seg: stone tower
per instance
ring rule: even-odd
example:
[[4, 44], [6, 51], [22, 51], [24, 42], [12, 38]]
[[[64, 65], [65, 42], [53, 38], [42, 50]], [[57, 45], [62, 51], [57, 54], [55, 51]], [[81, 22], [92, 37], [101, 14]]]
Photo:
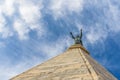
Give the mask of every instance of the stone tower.
[[104, 68], [92, 58], [91, 57], [89, 54], [89, 53], [83, 46], [79, 44], [74, 44], [76, 45], [73, 45], [67, 49], [64, 53], [57, 56], [37, 66], [27, 71], [22, 73], [22, 74], [16, 76], [9, 80], [118, 80]]
[[75, 38], [73, 34], [72, 33], [71, 31], [71, 35], [74, 40], [75, 40], [75, 44], [70, 47], [63, 53], [43, 63], [27, 71], [22, 73], [22, 74], [16, 76], [9, 80], [118, 80], [104, 68], [99, 64], [92, 58], [87, 50], [83, 47], [82, 40], [82, 31], [81, 29], [81, 34], [76, 36]]

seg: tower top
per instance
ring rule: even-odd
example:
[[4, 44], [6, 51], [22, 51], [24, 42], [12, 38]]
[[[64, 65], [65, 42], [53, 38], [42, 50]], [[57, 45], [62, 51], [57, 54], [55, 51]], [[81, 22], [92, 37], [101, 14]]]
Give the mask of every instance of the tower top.
[[87, 51], [82, 45], [78, 44], [75, 44], [73, 45], [63, 53], [43, 63], [38, 65], [37, 66], [32, 68], [27, 71], [22, 73], [22, 74], [16, 76], [9, 80], [118, 80], [104, 68], [99, 64], [91, 57]]
[[80, 49], [84, 51], [86, 52], [84, 53], [91, 54], [85, 49], [87, 48], [83, 48], [85, 47], [80, 44], [73, 44], [75, 45], [71, 45], [68, 49], [68, 50], [73, 49], [79, 48]]
[[80, 31], [80, 34], [76, 36], [75, 37], [71, 31], [70, 34], [72, 38], [73, 39], [74, 39], [75, 44], [79, 44], [83, 45], [82, 40], [82, 28]]
[[21, 74], [14, 77], [9, 80], [117, 80], [117, 78], [116, 78], [111, 74], [104, 68], [99, 64], [90, 56], [88, 51], [82, 46], [82, 31], [81, 29], [81, 34], [75, 37], [70, 33], [72, 37], [75, 41], [75, 44], [71, 46], [63, 53], [43, 63], [38, 65], [37, 66], [32, 68], [25, 72], [21, 73]]

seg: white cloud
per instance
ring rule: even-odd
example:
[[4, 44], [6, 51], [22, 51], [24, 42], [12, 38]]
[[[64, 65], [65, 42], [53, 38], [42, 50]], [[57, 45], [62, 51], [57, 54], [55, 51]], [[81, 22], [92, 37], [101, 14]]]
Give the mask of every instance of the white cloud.
[[0, 35], [2, 38], [6, 38], [13, 35], [13, 33], [11, 32], [9, 27], [7, 26], [6, 25], [6, 21], [4, 17], [0, 14]]
[[64, 16], [66, 14], [74, 12], [78, 12], [82, 10], [83, 8], [83, 0], [58, 0], [60, 1], [55, 0], [51, 0], [50, 7], [49, 8], [52, 12], [54, 17], [56, 18]]
[[8, 1], [6, 0], [4, 2], [3, 0], [0, 4], [0, 35], [2, 38], [6, 38], [13, 35], [13, 34], [10, 30], [9, 26], [5, 25], [7, 24], [7, 20], [6, 20], [4, 15], [3, 14], [7, 15], [8, 16], [12, 15], [14, 12], [13, 7], [13, 3], [12, 5], [13, 0], [11, 1], [6, 2]]
[[10, 30], [10, 28], [6, 27], [0, 27], [0, 32], [2, 36], [2, 38], [9, 38], [7, 37], [13, 36], [13, 34]]
[[[27, 1], [29, 0], [17, 0], [19, 1], [13, 0], [4, 0], [6, 1], [1, 1], [0, 4], [0, 36], [2, 36], [2, 38], [8, 38], [8, 37], [16, 35], [17, 32], [19, 39], [24, 40], [24, 39], [28, 39], [29, 37], [29, 35], [28, 35], [31, 30], [33, 30], [37, 32], [39, 37], [40, 37], [45, 34], [45, 30], [43, 29], [45, 29], [43, 25], [45, 23], [40, 22], [43, 20], [41, 20], [42, 18], [41, 9], [43, 8], [42, 1], [37, 1], [40, 2], [35, 4], [32, 0]], [[15, 13], [19, 14], [17, 15], [17, 17]]]
[[111, 3], [112, 2], [108, 1], [108, 5], [109, 9], [110, 10], [106, 11], [107, 21], [108, 21], [110, 30], [115, 32], [119, 32], [120, 30], [120, 25], [119, 27], [120, 23], [119, 20], [120, 22], [120, 13], [119, 6]]
[[[21, 39], [22, 36], [24, 40], [26, 38], [28, 37], [28, 33], [32, 30], [33, 30], [37, 31], [38, 35], [38, 36], [42, 37], [40, 36], [44, 35], [45, 31], [44, 29], [45, 29], [42, 22], [41, 21], [42, 17], [41, 10], [43, 8], [43, 4], [42, 6], [41, 1], [39, 4], [35, 4], [31, 1], [27, 1], [21, 0], [23, 1], [19, 1], [19, 5], [20, 3], [19, 8], [19, 12], [22, 23], [21, 24], [20, 22], [21, 26], [18, 30], [17, 28], [17, 31]], [[25, 27], [24, 25], [25, 23]]]
[[[15, 76], [16, 75], [17, 75], [29, 69], [34, 66], [39, 64], [45, 60], [44, 58], [44, 60], [41, 58], [37, 56], [29, 54], [30, 57], [31, 55], [30, 59], [27, 58], [23, 55], [24, 58], [19, 62], [17, 64], [13, 64], [13, 63], [10, 58], [9, 59], [6, 55], [7, 58], [3, 58], [5, 62], [6, 61], [8, 62], [4, 63], [3, 61], [0, 61], [0, 64], [4, 64], [5, 65], [1, 65], [0, 68], [0, 72], [3, 72], [1, 73], [0, 74], [0, 79], [5, 80], [7, 80]], [[61, 37], [56, 41], [52, 43], [50, 42], [51, 43], [46, 43], [49, 45], [45, 45], [47, 44], [45, 43], [42, 45], [37, 45], [36, 48], [37, 51], [37, 48], [40, 53], [42, 49], [42, 53], [43, 51], [45, 55], [46, 54], [47, 59], [52, 57], [56, 55], [61, 53], [65, 48], [66, 47], [70, 46], [71, 44], [71, 40], [68, 40], [71, 38], [67, 37], [63, 36], [65, 37]]]
[[0, 79], [4, 80], [8, 80], [12, 78], [13, 77], [14, 77], [19, 74], [31, 68], [36, 65], [40, 64], [42, 61], [40, 58], [33, 56], [32, 55], [31, 59], [26, 59], [25, 57], [22, 61], [15, 63], [17, 64], [13, 64], [13, 63], [10, 58], [8, 58], [7, 56], [3, 58], [4, 60], [5, 61], [0, 61], [0, 65], [1, 63], [0, 68], [0, 73], [1, 71], [0, 75]]
[[20, 2], [19, 10], [21, 18], [24, 20], [25, 20], [26, 23], [31, 24], [35, 24], [40, 21], [38, 20], [40, 19], [42, 15], [41, 14], [41, 10], [43, 6], [41, 4], [41, 6], [34, 4], [32, 3], [34, 2], [23, 1], [25, 2]]
[[[120, 19], [120, 13], [119, 6], [112, 3], [112, 1], [108, 0], [104, 1], [106, 0], [101, 1], [101, 3], [97, 0], [94, 2], [95, 1], [85, 2], [83, 3], [89, 3], [87, 5], [89, 9], [90, 8], [94, 6], [94, 7], [96, 6], [97, 8], [94, 8], [98, 10], [97, 11], [102, 13], [100, 14], [102, 15], [97, 14], [97, 12], [96, 12], [95, 13], [93, 8], [93, 11], [92, 10], [88, 11], [90, 10], [87, 11], [92, 13], [90, 15], [92, 14], [94, 18], [94, 14], [98, 15], [95, 17], [96, 21], [92, 24], [92, 27], [91, 24], [87, 26], [86, 25], [82, 25], [82, 23], [81, 22], [77, 22], [76, 26], [77, 26], [78, 29], [83, 28], [83, 30], [85, 30], [86, 37], [88, 41], [89, 42], [93, 44], [104, 40], [110, 35], [113, 35], [108, 33], [110, 33], [110, 32], [114, 34], [120, 32], [120, 26], [119, 28], [120, 22], [119, 23]], [[94, 4], [93, 5], [89, 5], [90, 2], [90, 4]], [[91, 20], [92, 22], [92, 19]]]
[[48, 58], [55, 56], [58, 54], [62, 53], [62, 50], [63, 52], [65, 48], [69, 48], [67, 47], [69, 46], [73, 43], [71, 41], [73, 40], [70, 40], [70, 37], [66, 36], [63, 37], [59, 37], [57, 41], [46, 43], [48, 44], [44, 43], [46, 44], [44, 45], [37, 46], [37, 50], [40, 51], [41, 51], [45, 54], [47, 54], [45, 55], [49, 57]]
[[1, 2], [0, 7], [0, 13], [2, 13], [8, 16], [10, 16], [14, 13], [15, 9], [14, 6], [15, 0], [5, 0]]
[[103, 25], [97, 24], [93, 27], [90, 27], [87, 32], [88, 32], [86, 35], [86, 37], [90, 43], [95, 43], [99, 41], [103, 41], [105, 38], [106, 40], [106, 38], [108, 35], [108, 31], [105, 29], [100, 27]]
[[19, 37], [21, 40], [26, 39], [28, 38], [29, 28], [28, 28], [26, 24], [25, 26], [25, 23], [20, 20], [16, 20], [14, 23], [14, 30], [18, 33]]

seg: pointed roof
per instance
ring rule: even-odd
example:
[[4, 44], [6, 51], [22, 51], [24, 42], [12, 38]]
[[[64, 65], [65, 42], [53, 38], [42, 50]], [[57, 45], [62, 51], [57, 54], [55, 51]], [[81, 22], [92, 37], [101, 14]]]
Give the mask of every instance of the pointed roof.
[[99, 64], [92, 58], [91, 57], [89, 54], [89, 53], [84, 47], [79, 44], [74, 44], [76, 45], [73, 45], [69, 48], [63, 53], [43, 63], [23, 73], [15, 77], [9, 80], [118, 80], [104, 68]]

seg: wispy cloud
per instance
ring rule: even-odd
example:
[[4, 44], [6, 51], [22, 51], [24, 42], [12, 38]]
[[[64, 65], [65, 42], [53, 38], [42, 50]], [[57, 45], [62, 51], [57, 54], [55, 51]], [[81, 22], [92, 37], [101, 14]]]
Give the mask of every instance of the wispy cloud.
[[[58, 1], [54, 0], [50, 0], [48, 4], [49, 5], [45, 7], [47, 9], [44, 9], [44, 6], [46, 5], [44, 5], [42, 0], [37, 3], [31, 0], [30, 1], [24, 0], [18, 1], [12, 0], [10, 1], [6, 0], [1, 2], [0, 17], [1, 21], [0, 22], [0, 32], [3, 37], [12, 36], [14, 36], [16, 32], [17, 33], [20, 39], [25, 39], [27, 38], [30, 31], [33, 30], [38, 31], [40, 36], [44, 34], [41, 33], [45, 33], [44, 26], [45, 28], [44, 22], [40, 22], [44, 19], [43, 16], [42, 11], [47, 12], [52, 15], [55, 19], [60, 19], [58, 18], [66, 19], [72, 15], [76, 17], [75, 21], [69, 20], [75, 23], [72, 23], [77, 27], [74, 27], [79, 29], [81, 27], [77, 25], [80, 24], [83, 28], [87, 28], [86, 33], [87, 31], [86, 37], [90, 43], [93, 43], [102, 39], [106, 39], [106, 38], [110, 31], [114, 32], [118, 32], [120, 31], [119, 24], [119, 18], [120, 14], [119, 6], [112, 3], [112, 1], [104, 1], [102, 0], [101, 2], [93, 0], [92, 1], [74, 0], [68, 0], [70, 1], [62, 0]], [[9, 22], [6, 19], [4, 15], [7, 15], [10, 20], [13, 20], [11, 24], [13, 24], [14, 27], [11, 26], [5, 27]], [[9, 28], [11, 27], [13, 28], [15, 32], [12, 32], [14, 31]], [[18, 28], [18, 24], [22, 26]], [[16, 17], [15, 13], [17, 13], [18, 16]], [[72, 14], [74, 13], [78, 14], [76, 15]], [[86, 24], [89, 24], [89, 26], [86, 26]], [[79, 18], [81, 19], [77, 19], [77, 17]], [[82, 22], [84, 21], [86, 21], [87, 22]], [[88, 12], [88, 13], [86, 12], [87, 10]], [[71, 19], [73, 18], [68, 18]], [[85, 11], [85, 15], [84, 13]], [[90, 19], [91, 17], [91, 21]], [[12, 19], [13, 18], [15, 19]], [[82, 21], [81, 20], [82, 18]], [[95, 22], [92, 22], [93, 21]], [[94, 34], [96, 35], [93, 35]], [[93, 37], [95, 38], [92, 38]]]
[[6, 42], [0, 42], [0, 48], [2, 48], [6, 46], [5, 43]]
[[[29, 69], [29, 68], [31, 68], [32, 66], [37, 65], [38, 63], [40, 63], [40, 60], [38, 60], [37, 59], [34, 61], [34, 59], [31, 60], [29, 61], [26, 60], [26, 61], [24, 61], [24, 63], [23, 62], [19, 63], [13, 66], [14, 65], [9, 63], [9, 60], [6, 63], [3, 62], [3, 63], [0, 64], [5, 64], [0, 66], [0, 72], [2, 72], [2, 73], [0, 73], [0, 79], [2, 79], [2, 80], [7, 80], [15, 76], [15, 75], [17, 75]], [[35, 62], [35, 63], [34, 63]]]
[[[49, 58], [56, 56], [56, 55], [61, 53], [71, 45], [72, 43], [70, 39], [70, 37], [66, 36], [62, 37], [59, 37], [56, 41], [47, 43], [45, 45], [41, 45], [38, 47], [37, 45], [37, 50], [41, 51], [43, 53]], [[51, 46], [51, 47], [50, 48], [50, 46]]]
[[[39, 4], [35, 4], [32, 0], [29, 1], [25, 0], [18, 1], [14, 0], [4, 0], [6, 1], [2, 1], [0, 7], [0, 32], [2, 37], [5, 37], [14, 36], [17, 32], [19, 39], [27, 39], [27, 37], [30, 37], [28, 35], [31, 30], [34, 30], [38, 32], [40, 36], [44, 34], [40, 33], [40, 31], [44, 31], [43, 23], [40, 21], [42, 21], [41, 18], [42, 17], [41, 10], [43, 7], [43, 6], [39, 0]], [[6, 20], [8, 19], [11, 21]], [[10, 25], [7, 25], [8, 24]], [[7, 26], [9, 27], [6, 27]]]
[[[16, 75], [21, 73], [22, 72], [27, 70], [28, 69], [29, 69], [34, 66], [41, 63], [42, 62], [51, 58], [57, 55], [58, 54], [62, 53], [65, 49], [66, 48], [72, 44], [71, 40], [68, 40], [71, 38], [67, 37], [63, 36], [65, 37], [59, 37], [59, 39], [57, 41], [53, 42], [44, 43], [41, 45], [42, 44], [34, 45], [33, 44], [33, 49], [37, 52], [41, 52], [39, 53], [40, 55], [43, 54], [47, 56], [44, 58], [43, 58], [40, 56], [36, 56], [36, 54], [34, 53], [31, 54], [29, 50], [28, 52], [27, 49], [25, 51], [26, 53], [22, 55], [22, 54], [21, 52], [21, 56], [23, 56], [23, 58], [19, 63], [19, 61], [16, 63], [11, 63], [11, 62], [10, 58], [5, 58], [3, 59], [8, 62], [4, 63], [4, 62], [0, 62], [0, 64], [1, 64], [5, 63], [3, 64], [5, 65], [1, 65], [0, 68], [0, 72], [3, 72], [4, 70], [4, 73], [0, 73], [0, 77], [2, 80], [6, 80], [11, 78]], [[27, 58], [29, 57], [25, 55], [29, 52], [29, 54], [30, 58]], [[26, 45], [25, 47], [27, 47]]]
[[50, 4], [49, 5], [50, 7], [49, 8], [52, 12], [53, 17], [56, 18], [65, 17], [65, 15], [66, 15], [73, 12], [78, 12], [82, 11], [83, 7], [83, 2], [85, 1], [81, 0], [73, 0], [75, 1], [71, 0], [61, 0], [57, 1], [55, 0], [51, 0]]
[[[108, 33], [112, 32], [114, 34], [118, 33], [120, 30], [119, 23], [120, 19], [119, 21], [120, 17], [120, 12], [119, 5], [113, 4], [119, 2], [120, 1], [116, 1], [113, 3], [112, 0], [105, 0], [107, 1], [102, 0], [102, 1], [95, 0], [89, 1], [90, 0], [86, 1], [85, 0], [84, 8], [80, 16], [83, 16], [79, 18], [85, 18], [83, 19], [78, 22], [77, 23], [83, 26], [83, 30], [84, 28], [86, 32], [86, 37], [88, 41], [89, 42], [93, 44], [102, 40], [105, 40], [108, 36], [112, 35]], [[78, 27], [79, 29], [79, 26]]]
[[2, 16], [1, 12], [0, 15], [0, 36], [3, 38], [7, 38], [8, 36], [12, 36], [13, 34], [10, 30], [10, 28], [5, 24], [7, 24], [5, 19], [4, 16]]
[[12, 16], [15, 10], [14, 6], [15, 0], [3, 0], [5, 1], [1, 1], [0, 4], [0, 14], [4, 14], [8, 16]]

